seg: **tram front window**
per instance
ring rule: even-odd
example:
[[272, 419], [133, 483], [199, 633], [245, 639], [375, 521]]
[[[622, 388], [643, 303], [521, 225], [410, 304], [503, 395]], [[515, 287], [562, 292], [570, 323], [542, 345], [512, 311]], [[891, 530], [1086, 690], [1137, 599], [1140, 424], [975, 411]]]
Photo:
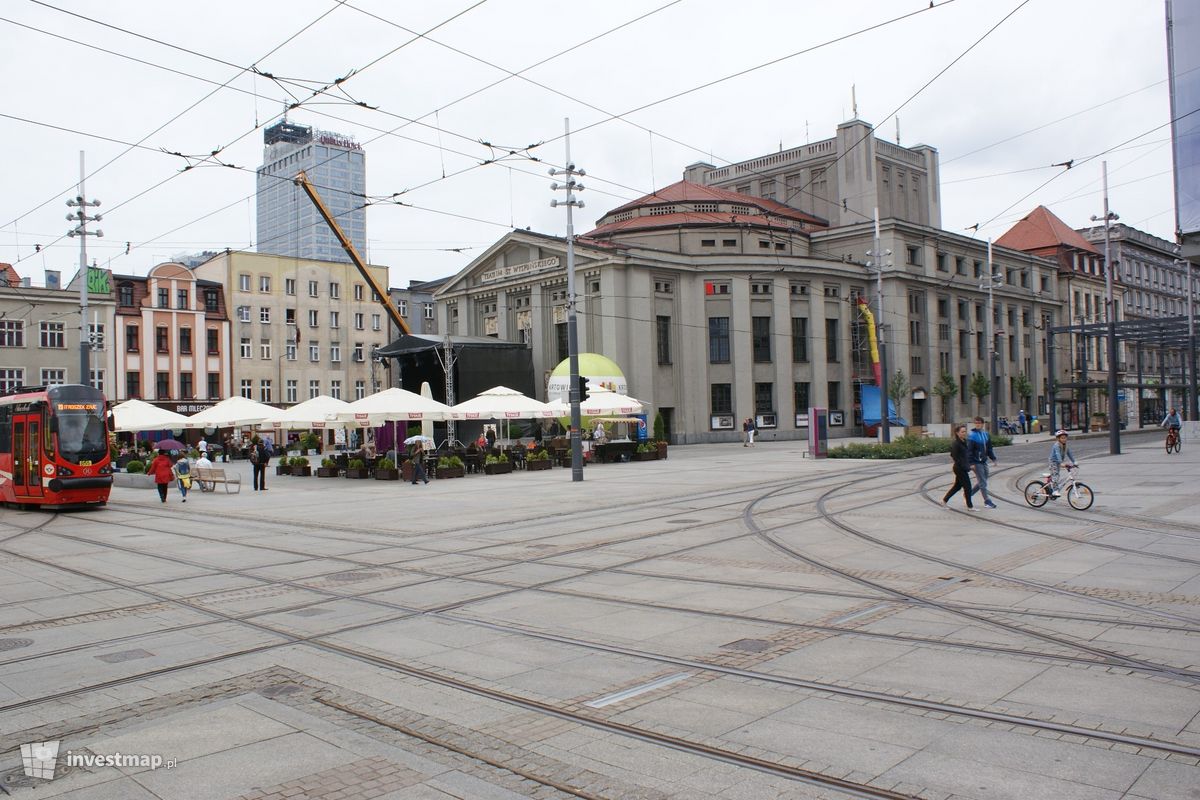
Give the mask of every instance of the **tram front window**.
[[105, 456], [108, 446], [103, 413], [104, 407], [103, 400], [97, 392], [93, 397], [87, 389], [88, 396], [62, 397], [52, 398], [51, 407], [56, 422], [59, 453], [64, 459], [72, 463], [97, 462]]

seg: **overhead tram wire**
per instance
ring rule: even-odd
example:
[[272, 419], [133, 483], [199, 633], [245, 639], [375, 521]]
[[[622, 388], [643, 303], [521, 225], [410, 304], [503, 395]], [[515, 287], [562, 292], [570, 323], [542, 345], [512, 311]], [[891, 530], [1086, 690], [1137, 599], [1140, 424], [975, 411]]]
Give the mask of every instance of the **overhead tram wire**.
[[[206, 101], [226, 86], [246, 72], [247, 67], [237, 67], [238, 72], [222, 84], [138, 140], [139, 145]], [[94, 19], [78, 13], [62, 9], [40, 0], [29, 0], [36, 5], [134, 36], [163, 44], [158, 40]], [[324, 12], [268, 52], [260, 61], [272, 55], [319, 22], [335, 10], [343, 0], [337, 0], [334, 6]], [[10, 222], [0, 227], [7, 227], [14, 224], [30, 214], [61, 197], [64, 191], [72, 191], [70, 186]], [[133, 148], [128, 148], [88, 174], [87, 178], [93, 177], [129, 153]], [[200, 55], [193, 51], [183, 48], [176, 48], [195, 55]], [[215, 61], [212, 57], [202, 56]]]

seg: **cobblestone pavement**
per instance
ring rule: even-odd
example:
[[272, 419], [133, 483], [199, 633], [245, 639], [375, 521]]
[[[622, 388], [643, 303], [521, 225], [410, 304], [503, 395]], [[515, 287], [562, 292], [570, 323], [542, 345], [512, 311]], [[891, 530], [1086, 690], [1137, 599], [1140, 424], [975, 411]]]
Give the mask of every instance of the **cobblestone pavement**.
[[[807, 459], [799, 443], [673, 447], [667, 461], [588, 466], [580, 484], [564, 469], [408, 483], [269, 476], [267, 493], [250, 491], [247, 465], [241, 494], [172, 494], [165, 506], [151, 489], [116, 488], [108, 508], [84, 514], [0, 511], [0, 792], [26, 798], [281, 800], [285, 798], [833, 798], [861, 796], [940, 798], [1197, 798], [1200, 784], [1200, 528], [1194, 484], [1200, 442], [1168, 458], [1156, 432], [1126, 436], [1123, 456], [1109, 457], [1104, 437], [1073, 443], [1097, 501], [1083, 512], [1060, 500], [1034, 510], [1023, 501], [1023, 486], [1042, 471], [1048, 436], [1002, 450], [990, 484], [1000, 508], [975, 512], [939, 503], [951, 480], [945, 457], [889, 462]], [[58, 743], [53, 779], [25, 776], [21, 745]]]

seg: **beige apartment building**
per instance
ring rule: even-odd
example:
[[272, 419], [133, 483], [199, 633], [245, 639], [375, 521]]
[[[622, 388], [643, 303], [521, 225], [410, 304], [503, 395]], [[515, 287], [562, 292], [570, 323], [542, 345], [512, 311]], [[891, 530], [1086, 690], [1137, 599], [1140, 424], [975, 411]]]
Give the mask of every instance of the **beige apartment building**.
[[[194, 267], [196, 276], [223, 284], [232, 324], [230, 362], [234, 393], [263, 402], [287, 406], [324, 394], [352, 402], [382, 387], [378, 369], [373, 376], [371, 350], [388, 342], [386, 311], [353, 264], [258, 253], [225, 251]], [[387, 267], [370, 266], [371, 273], [380, 286], [388, 286]]]

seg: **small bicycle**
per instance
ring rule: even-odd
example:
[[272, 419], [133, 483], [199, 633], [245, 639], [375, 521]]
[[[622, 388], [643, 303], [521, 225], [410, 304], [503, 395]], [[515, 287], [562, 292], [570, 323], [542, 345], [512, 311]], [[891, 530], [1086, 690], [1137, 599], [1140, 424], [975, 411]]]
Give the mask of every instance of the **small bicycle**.
[[[1077, 510], [1085, 510], [1091, 507], [1094, 501], [1094, 494], [1090, 487], [1076, 479], [1078, 467], [1065, 467], [1067, 474], [1062, 483], [1062, 494], [1065, 495], [1071, 507]], [[1053, 483], [1050, 472], [1044, 472], [1040, 479], [1031, 481], [1025, 488], [1024, 495], [1026, 502], [1034, 508], [1040, 508], [1053, 498]]]
[[1181, 453], [1181, 437], [1178, 429], [1171, 427], [1168, 431], [1165, 443], [1166, 454]]

